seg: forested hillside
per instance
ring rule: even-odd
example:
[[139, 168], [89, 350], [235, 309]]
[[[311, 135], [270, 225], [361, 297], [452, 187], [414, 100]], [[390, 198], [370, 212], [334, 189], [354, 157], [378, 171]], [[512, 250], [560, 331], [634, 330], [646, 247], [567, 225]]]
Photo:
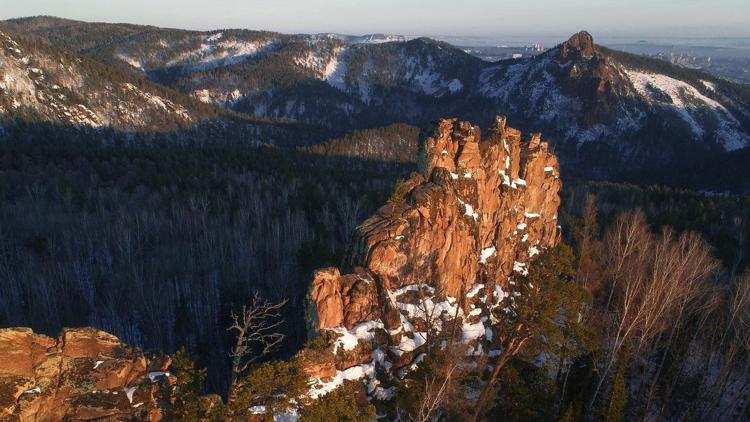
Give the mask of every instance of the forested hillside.
[[[2, 30], [76, 52], [119, 72], [166, 86], [193, 100], [251, 116], [326, 128], [330, 137], [340, 137], [353, 130], [404, 124], [423, 126], [444, 116], [454, 116], [486, 125], [498, 114], [507, 115], [515, 125], [526, 131], [542, 131], [561, 157], [565, 171], [587, 178], [615, 178], [640, 171], [732, 161], [726, 152], [741, 150], [750, 146], [750, 115], [747, 88], [700, 71], [676, 66], [660, 60], [616, 51], [595, 44], [592, 35], [584, 31], [532, 58], [485, 62], [449, 44], [425, 38], [380, 42], [333, 34], [295, 35], [236, 29], [193, 31], [123, 24], [92, 23], [37, 16], [0, 22]], [[699, 181], [709, 189], [745, 188], [746, 179], [732, 184], [706, 177]]]
[[[0, 300], [0, 324], [28, 326], [54, 335], [62, 326], [95, 325], [147, 350], [170, 352], [187, 345], [209, 369], [209, 390], [226, 389], [228, 334], [215, 328], [229, 325], [228, 315], [242, 306], [255, 292], [272, 301], [288, 299], [283, 330], [287, 337], [279, 354], [294, 353], [306, 337], [302, 315], [303, 301], [311, 269], [340, 264], [352, 229], [389, 196], [395, 182], [417, 168], [381, 146], [391, 141], [401, 152], [403, 136], [414, 136], [413, 128], [397, 127], [351, 134], [349, 144], [337, 139], [309, 151], [224, 145], [142, 146], [105, 146], [95, 142], [7, 142], [0, 145], [0, 209], [3, 244], [0, 266], [3, 294]], [[685, 191], [629, 185], [594, 184], [566, 186], [560, 217], [564, 232], [578, 254], [584, 253], [578, 236], [587, 229], [593, 238], [606, 230], [621, 211], [639, 208], [646, 212], [651, 229], [660, 230], [666, 226], [700, 232], [707, 239], [729, 275], [739, 276], [748, 263], [748, 199], [707, 195]], [[586, 194], [596, 194], [598, 209], [597, 229], [584, 228]]]
[[408, 174], [404, 166], [354, 158], [339, 159], [280, 149], [212, 146], [176, 147], [133, 147], [67, 142], [63, 143], [3, 143], [0, 148], [0, 230], [2, 237], [0, 320], [1, 326], [30, 326], [39, 331], [54, 334], [65, 326], [97, 326], [149, 350], [171, 352], [184, 345], [199, 353], [212, 370], [211, 387], [222, 387], [226, 333], [216, 327], [226, 327], [228, 315], [256, 292], [272, 300], [290, 299], [284, 331], [289, 337], [283, 351], [290, 354], [305, 340], [302, 306], [309, 271], [318, 266], [339, 263], [349, 235], [354, 226], [388, 196], [395, 180]]

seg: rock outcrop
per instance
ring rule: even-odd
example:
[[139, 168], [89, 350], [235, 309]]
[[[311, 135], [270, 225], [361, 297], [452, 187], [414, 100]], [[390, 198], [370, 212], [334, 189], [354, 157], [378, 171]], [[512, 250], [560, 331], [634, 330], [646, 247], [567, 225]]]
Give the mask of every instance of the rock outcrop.
[[37, 334], [28, 328], [0, 328], [0, 421], [34, 421], [39, 422], [69, 420], [140, 420], [157, 421], [162, 419], [163, 403], [169, 403], [174, 378], [160, 366], [151, 368], [148, 359], [139, 350], [130, 348], [114, 336], [92, 328], [65, 329], [57, 339]]
[[337, 375], [318, 379], [318, 387], [324, 392], [341, 379], [369, 377], [368, 389], [372, 397], [387, 396], [374, 374], [377, 368], [396, 369], [410, 364], [420, 353], [432, 317], [463, 324], [463, 338], [474, 347], [492, 347], [492, 337], [489, 313], [507, 298], [506, 289], [516, 273], [526, 273], [529, 261], [542, 250], [557, 245], [560, 237], [557, 214], [561, 184], [557, 159], [537, 132], [524, 140], [520, 131], [506, 126], [506, 118], [498, 117], [493, 128], [484, 136], [478, 127], [452, 119], [440, 120], [420, 144], [419, 171], [398, 185], [391, 200], [357, 228], [343, 269], [325, 268], [315, 272], [309, 296], [308, 319], [312, 330], [332, 339]]
[[587, 59], [592, 57], [595, 52], [595, 47], [593, 37], [586, 31], [581, 31], [571, 36], [566, 42], [561, 45], [561, 57], [565, 59], [569, 58], [575, 60], [582, 58]]

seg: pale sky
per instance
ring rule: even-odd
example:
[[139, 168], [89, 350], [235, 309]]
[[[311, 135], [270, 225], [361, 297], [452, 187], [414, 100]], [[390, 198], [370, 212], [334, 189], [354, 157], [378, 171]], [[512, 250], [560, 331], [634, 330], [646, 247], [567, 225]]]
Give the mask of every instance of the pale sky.
[[0, 19], [42, 14], [89, 21], [122, 22], [201, 30], [231, 28], [263, 29], [289, 33], [337, 32], [355, 34], [379, 32], [409, 35], [456, 36], [564, 36], [584, 28], [602, 37], [694, 36], [705, 37], [728, 36], [750, 36], [750, 0], [439, 0], [210, 0], [0, 0]]

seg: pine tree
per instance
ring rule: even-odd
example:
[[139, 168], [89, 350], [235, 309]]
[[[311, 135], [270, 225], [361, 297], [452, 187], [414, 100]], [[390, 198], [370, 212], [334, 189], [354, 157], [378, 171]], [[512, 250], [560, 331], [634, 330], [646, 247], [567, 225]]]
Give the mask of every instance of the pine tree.
[[301, 365], [296, 359], [290, 362], [282, 361], [275, 361], [264, 363], [252, 369], [246, 377], [238, 381], [231, 393], [233, 401], [229, 403], [229, 408], [234, 419], [241, 420], [250, 416], [250, 409], [262, 406], [265, 411], [265, 415], [268, 419], [293, 407], [296, 401], [307, 389], [307, 379], [301, 369]]
[[605, 422], [619, 422], [625, 420], [625, 413], [627, 402], [627, 389], [626, 374], [628, 363], [628, 353], [627, 348], [623, 348], [619, 357], [616, 370], [612, 378], [612, 390], [609, 397], [609, 402], [606, 409], [606, 412], [603, 418]]
[[225, 409], [221, 400], [209, 400], [205, 397], [201, 397], [207, 373], [206, 368], [198, 369], [191, 354], [183, 347], [177, 351], [173, 357], [172, 367], [177, 377], [177, 389], [173, 412], [175, 419], [180, 421], [193, 422], [220, 421], [224, 420]]
[[[301, 420], [308, 422], [324, 422], [328, 421], [353, 422], [368, 422], [375, 419], [375, 409], [373, 405], [366, 401], [362, 394], [363, 383], [356, 381], [346, 381], [343, 385], [316, 400], [301, 410]], [[362, 397], [363, 402], [358, 401], [356, 397]]]

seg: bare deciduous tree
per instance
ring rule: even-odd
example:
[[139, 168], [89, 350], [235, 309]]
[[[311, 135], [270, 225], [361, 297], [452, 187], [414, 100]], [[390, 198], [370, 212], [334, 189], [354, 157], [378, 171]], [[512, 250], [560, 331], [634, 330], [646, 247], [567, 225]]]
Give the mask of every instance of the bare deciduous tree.
[[447, 406], [456, 405], [455, 400], [459, 398], [463, 399], [463, 393], [458, 386], [461, 375], [464, 371], [466, 347], [461, 344], [449, 343], [446, 348], [440, 352], [444, 358], [439, 365], [435, 366], [433, 371], [425, 372], [423, 377], [417, 380], [420, 384], [420, 390], [419, 400], [414, 404], [412, 413], [405, 416], [410, 420], [416, 422], [436, 421]]
[[646, 357], [651, 356], [658, 348], [663, 354], [651, 379], [647, 403], [647, 408], [652, 398], [656, 382], [661, 374], [667, 354], [684, 322], [699, 308], [698, 299], [704, 295], [708, 281], [719, 269], [719, 262], [711, 256], [708, 244], [699, 236], [692, 233], [686, 233], [676, 236], [673, 230], [666, 227], [658, 237], [648, 231], [644, 215], [640, 211], [619, 216], [606, 236], [609, 291], [604, 310], [606, 322], [603, 369], [589, 404], [591, 410], [622, 348], [628, 343], [634, 347], [635, 353]]
[[233, 312], [231, 314], [232, 323], [228, 330], [236, 332], [236, 340], [229, 354], [232, 361], [232, 386], [236, 385], [237, 378], [246, 371], [248, 367], [274, 350], [283, 340], [285, 336], [278, 330], [284, 321], [281, 317], [281, 308], [286, 304], [287, 300], [276, 303], [268, 302], [255, 293], [249, 305], [243, 306], [242, 311], [239, 315]]

